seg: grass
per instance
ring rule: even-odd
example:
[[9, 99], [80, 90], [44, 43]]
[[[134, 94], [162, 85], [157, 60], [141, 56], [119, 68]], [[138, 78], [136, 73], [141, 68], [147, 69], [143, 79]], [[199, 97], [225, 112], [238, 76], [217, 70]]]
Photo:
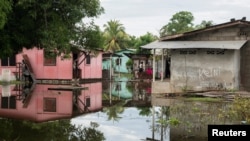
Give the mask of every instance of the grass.
[[208, 102], [219, 102], [223, 100], [221, 98], [217, 98], [205, 97], [189, 97], [184, 99], [187, 101], [195, 101]]

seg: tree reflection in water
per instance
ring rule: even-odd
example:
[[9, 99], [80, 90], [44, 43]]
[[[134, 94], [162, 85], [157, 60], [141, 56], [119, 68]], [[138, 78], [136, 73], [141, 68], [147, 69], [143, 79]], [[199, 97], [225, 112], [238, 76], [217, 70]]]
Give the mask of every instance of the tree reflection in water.
[[[233, 105], [237, 106], [233, 110], [228, 102], [225, 103], [221, 101], [216, 103], [214, 102], [211, 103], [199, 101], [186, 101], [187, 99], [162, 94], [160, 95], [151, 94], [151, 87], [150, 82], [129, 82], [123, 81], [118, 83], [114, 82], [110, 83], [104, 83], [108, 86], [103, 88], [101, 82], [96, 83], [82, 84], [81, 87], [76, 87], [77, 91], [62, 89], [62, 87], [69, 88], [67, 85], [59, 86], [55, 85], [40, 85], [36, 84], [32, 94], [23, 97], [22, 93], [18, 94], [15, 87], [8, 87], [10, 95], [1, 94], [1, 104], [0, 115], [4, 118], [0, 118], [0, 141], [5, 140], [16, 140], [20, 141], [33, 139], [40, 140], [73, 140], [100, 141], [105, 139], [104, 133], [108, 141], [117, 138], [129, 140], [131, 139], [120, 136], [124, 135], [135, 138], [133, 141], [151, 139], [165, 141], [170, 141], [170, 136], [172, 141], [178, 140], [201, 141], [205, 141], [207, 134], [206, 129], [208, 124], [221, 124], [232, 123], [228, 116], [230, 111], [238, 113], [242, 111], [243, 107], [237, 108], [240, 105], [244, 107], [250, 104], [241, 100]], [[71, 122], [80, 116], [79, 124], [73, 125], [69, 122], [71, 117]], [[240, 120], [247, 120], [246, 114], [243, 118], [240, 114], [236, 114], [244, 119]], [[85, 125], [88, 120], [93, 123], [89, 126]], [[32, 119], [40, 123], [36, 123], [28, 122]], [[115, 135], [109, 130], [116, 129]], [[115, 84], [119, 84], [119, 88], [115, 87]], [[88, 89], [78, 89], [88, 87]], [[20, 120], [11, 120], [11, 118]], [[99, 131], [96, 129], [105, 129]], [[250, 108], [246, 107], [245, 111]], [[97, 119], [92, 117], [99, 117]]]
[[121, 114], [125, 111], [124, 110], [125, 106], [129, 100], [122, 100], [116, 104], [109, 107], [105, 107], [103, 108], [103, 112], [105, 112], [107, 114], [108, 118], [108, 120], [119, 121], [119, 119], [123, 118], [118, 115]]
[[37, 123], [32, 123], [34, 122], [16, 120], [8, 119], [2, 118], [4, 119], [0, 119], [0, 140], [3, 141], [27, 141], [33, 139], [35, 139], [41, 141], [46, 141], [50, 140], [57, 141], [69, 141], [67, 140], [74, 141], [101, 141], [105, 140], [104, 134], [96, 129], [99, 126], [95, 125], [91, 125], [91, 127], [85, 127], [72, 125], [70, 124], [70, 120], [59, 120], [51, 122]]

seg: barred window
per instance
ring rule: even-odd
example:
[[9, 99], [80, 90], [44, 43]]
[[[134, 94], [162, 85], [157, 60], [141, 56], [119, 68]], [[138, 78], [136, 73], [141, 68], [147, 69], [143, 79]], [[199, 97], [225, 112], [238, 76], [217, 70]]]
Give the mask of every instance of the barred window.
[[225, 50], [217, 50], [216, 54], [220, 55], [224, 55], [225, 54]]
[[207, 49], [207, 54], [214, 55], [224, 55], [225, 54], [225, 50], [223, 49], [217, 49], [211, 50], [212, 49], [208, 50]]
[[215, 54], [215, 51], [213, 50], [207, 50], [207, 54]]

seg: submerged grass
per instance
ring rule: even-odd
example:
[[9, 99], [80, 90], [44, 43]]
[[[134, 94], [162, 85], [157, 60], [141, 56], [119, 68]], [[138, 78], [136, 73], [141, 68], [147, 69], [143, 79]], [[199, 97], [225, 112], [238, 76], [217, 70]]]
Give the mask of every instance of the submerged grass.
[[219, 102], [224, 100], [220, 98], [203, 97], [189, 97], [184, 99], [187, 101], [196, 101], [209, 102]]

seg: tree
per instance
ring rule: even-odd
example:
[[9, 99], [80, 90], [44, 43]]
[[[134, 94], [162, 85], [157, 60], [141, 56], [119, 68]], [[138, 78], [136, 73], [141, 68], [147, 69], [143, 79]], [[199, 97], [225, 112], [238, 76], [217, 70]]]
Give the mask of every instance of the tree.
[[10, 119], [1, 118], [0, 121], [0, 141], [4, 140], [8, 141], [14, 140], [23, 141], [34, 140], [34, 139], [42, 141], [54, 140], [55, 141], [69, 141], [67, 140], [74, 141], [104, 141], [105, 137], [103, 133], [96, 128], [100, 125], [90, 125], [90, 127], [84, 127], [81, 125], [73, 125], [71, 124], [69, 119], [63, 119], [47, 122], [40, 123], [36, 123], [29, 121], [25, 121]]
[[196, 29], [200, 29], [205, 28], [205, 27], [214, 25], [213, 21], [207, 21], [203, 20], [201, 23], [201, 24], [196, 25], [195, 28]]
[[150, 50], [141, 48], [141, 46], [145, 45], [154, 41], [158, 39], [159, 38], [151, 33], [147, 32], [146, 34], [139, 37], [139, 40], [136, 45], [137, 51], [135, 52], [142, 54], [150, 54]]
[[2, 29], [7, 21], [8, 19], [7, 20], [8, 15], [11, 11], [11, 4], [12, 2], [11, 1], [1, 0], [0, 1], [0, 29]]
[[194, 29], [193, 27], [193, 23], [192, 23], [194, 19], [194, 18], [191, 12], [185, 11], [180, 11], [173, 15], [168, 24], [163, 26], [160, 30], [160, 35], [162, 36], [167, 35], [171, 35], [185, 32], [190, 31]]
[[115, 121], [119, 121], [119, 119], [123, 118], [119, 116], [121, 115], [118, 114], [122, 114], [124, 111], [124, 105], [126, 105], [128, 101], [129, 100], [121, 100], [120, 102], [116, 103], [116, 104], [109, 107], [105, 107], [103, 110], [103, 112], [105, 112], [107, 114], [109, 122], [111, 120]]
[[102, 31], [100, 30], [99, 26], [95, 25], [93, 21], [87, 24], [81, 23], [76, 29], [76, 37], [74, 41], [74, 45], [75, 44], [79, 47], [83, 48], [87, 50], [92, 50], [100, 48], [102, 48], [104, 44], [104, 40]]
[[[8, 19], [4, 27], [0, 32], [0, 44], [1, 50], [0, 57], [8, 56], [19, 51], [22, 47], [31, 48], [35, 46], [48, 50], [52, 50], [57, 49], [59, 54], [63, 52], [64, 53], [69, 53], [71, 46], [71, 42], [77, 40], [76, 38], [79, 38], [77, 27], [76, 25], [81, 22], [82, 19], [89, 17], [96, 17], [103, 13], [104, 9], [100, 5], [99, 0], [77, 0], [69, 1], [47, 0], [20, 0], [14, 1], [11, 8], [13, 10], [8, 15]], [[88, 36], [83, 38], [89, 38]]]
[[111, 20], [106, 24], [104, 24], [104, 32], [105, 44], [104, 49], [105, 51], [109, 51], [114, 52], [123, 48], [126, 48], [126, 42], [128, 41], [129, 37], [126, 33], [125, 31], [125, 27], [117, 20]]

